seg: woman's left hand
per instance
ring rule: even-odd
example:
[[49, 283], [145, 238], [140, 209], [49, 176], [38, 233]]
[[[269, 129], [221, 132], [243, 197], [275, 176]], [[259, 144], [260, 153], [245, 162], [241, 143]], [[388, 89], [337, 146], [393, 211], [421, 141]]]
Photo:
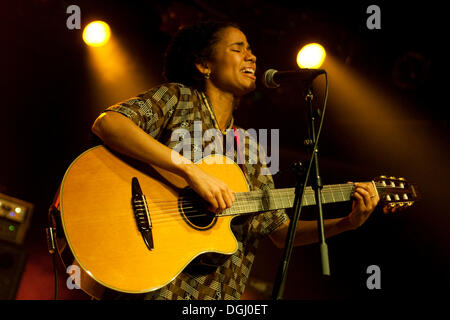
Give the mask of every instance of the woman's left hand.
[[353, 196], [354, 198], [352, 206], [352, 210], [348, 217], [347, 217], [352, 227], [355, 229], [359, 227], [364, 224], [374, 210], [378, 203], [380, 199], [376, 189], [374, 187], [373, 183], [354, 183], [355, 187]]

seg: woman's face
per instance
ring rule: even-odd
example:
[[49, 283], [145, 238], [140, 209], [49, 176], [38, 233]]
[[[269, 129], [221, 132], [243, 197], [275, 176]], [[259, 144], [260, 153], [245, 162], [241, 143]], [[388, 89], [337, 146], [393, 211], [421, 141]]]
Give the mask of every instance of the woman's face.
[[255, 89], [255, 85], [256, 79], [255, 75], [256, 67], [256, 58], [251, 51], [250, 47], [243, 32], [236, 28], [232, 27], [228, 27], [219, 32], [219, 40], [215, 45], [212, 51], [212, 56], [209, 62], [207, 63], [210, 69], [210, 80], [213, 85], [222, 91], [234, 94], [236, 96], [241, 96]]

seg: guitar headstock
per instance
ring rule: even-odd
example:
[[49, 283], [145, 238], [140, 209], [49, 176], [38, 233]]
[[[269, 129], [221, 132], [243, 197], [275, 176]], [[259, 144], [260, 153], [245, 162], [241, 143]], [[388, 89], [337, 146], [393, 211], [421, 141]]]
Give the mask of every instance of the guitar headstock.
[[380, 197], [380, 203], [386, 211], [396, 212], [394, 211], [405, 209], [412, 206], [416, 201], [420, 199], [419, 191], [417, 185], [413, 184], [409, 182], [404, 178], [389, 177], [385, 176], [381, 176], [374, 179], [375, 184]]

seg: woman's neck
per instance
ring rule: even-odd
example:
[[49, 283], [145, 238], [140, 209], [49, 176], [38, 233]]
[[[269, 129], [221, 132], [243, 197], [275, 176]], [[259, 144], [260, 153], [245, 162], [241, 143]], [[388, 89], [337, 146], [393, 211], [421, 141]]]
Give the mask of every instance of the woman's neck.
[[237, 98], [233, 94], [224, 92], [212, 86], [207, 86], [206, 93], [212, 105], [213, 110], [220, 130], [224, 130], [231, 119], [235, 104], [237, 103]]

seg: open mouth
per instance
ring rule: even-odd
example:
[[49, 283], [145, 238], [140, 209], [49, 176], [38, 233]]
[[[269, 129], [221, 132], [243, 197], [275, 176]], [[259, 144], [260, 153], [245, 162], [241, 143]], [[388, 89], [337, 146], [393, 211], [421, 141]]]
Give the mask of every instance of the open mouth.
[[256, 79], [255, 74], [255, 69], [250, 67], [245, 67], [247, 68], [244, 68], [240, 71], [243, 73], [247, 76], [253, 79]]

